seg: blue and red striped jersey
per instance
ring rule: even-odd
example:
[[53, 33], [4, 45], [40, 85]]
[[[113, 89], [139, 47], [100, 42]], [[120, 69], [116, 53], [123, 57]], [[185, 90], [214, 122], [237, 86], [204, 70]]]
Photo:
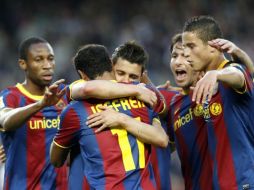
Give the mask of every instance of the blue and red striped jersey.
[[80, 153], [80, 149], [79, 145], [73, 146], [70, 152], [70, 156], [69, 175], [68, 180], [69, 186], [69, 190], [73, 190], [80, 189], [90, 190], [90, 188], [86, 178], [83, 174], [83, 164], [82, 157]]
[[144, 144], [135, 137], [122, 128], [118, 128], [108, 129], [99, 133], [94, 133], [95, 128], [90, 128], [85, 124], [87, 116], [100, 111], [98, 106], [103, 105], [111, 107], [117, 111], [124, 113], [143, 122], [151, 124], [153, 119], [157, 117], [157, 113], [151, 109], [147, 108], [144, 103], [133, 97], [126, 98], [123, 98], [111, 100], [101, 100], [91, 99], [84, 101], [74, 101], [65, 109], [61, 115], [60, 129], [57, 134], [54, 140], [55, 144], [64, 148], [69, 148], [79, 144], [83, 163], [83, 172], [91, 189], [156, 189], [156, 186], [153, 171], [150, 162], [150, 145]]
[[213, 97], [209, 104], [205, 106], [206, 115], [204, 115], [207, 124], [208, 136], [209, 150], [212, 157], [213, 184], [213, 188], [217, 190], [240, 189], [254, 189], [254, 121], [253, 106], [254, 102], [253, 93], [253, 85], [252, 78], [248, 71], [242, 66], [238, 64], [231, 64], [231, 66], [235, 67], [243, 73], [245, 77], [245, 88], [240, 93], [219, 81], [218, 92]]
[[182, 175], [183, 175], [185, 185], [185, 189], [192, 190], [212, 190], [211, 165], [211, 156], [208, 150], [208, 140], [205, 120], [203, 119], [202, 105], [198, 105], [194, 102], [191, 101], [192, 93], [184, 95], [182, 94], [177, 94], [173, 97], [171, 103], [170, 101], [169, 119], [168, 123], [174, 132], [174, 137], [176, 149], [178, 153], [181, 164]]
[[[14, 190], [31, 189], [50, 190], [48, 189], [57, 190], [64, 190], [67, 186], [67, 168], [64, 167], [57, 169], [50, 163], [49, 157], [50, 145], [57, 131], [60, 121], [60, 113], [67, 103], [66, 98], [62, 98], [55, 106], [45, 108], [35, 114], [21, 127], [14, 131], [1, 133], [4, 147], [7, 156], [5, 168], [5, 173], [4, 190]], [[19, 108], [34, 103], [42, 98], [42, 96], [35, 96], [29, 93], [21, 84], [18, 84], [14, 87], [7, 88], [1, 92], [0, 99], [0, 107], [3, 108], [7, 107], [12, 108]]]
[[[169, 147], [166, 149], [162, 148], [158, 148], [157, 150], [158, 154], [158, 159], [156, 155], [156, 150], [154, 147], [152, 150], [152, 157], [151, 159], [153, 166], [155, 174], [157, 187], [160, 189], [160, 187], [166, 187], [163, 189], [169, 189], [170, 187], [170, 181], [169, 170], [162, 169], [165, 166], [169, 168], [170, 156], [170, 152]], [[71, 151], [71, 163], [70, 168], [69, 179], [73, 179], [74, 180], [69, 180], [69, 185], [70, 189], [75, 189], [76, 187], [77, 186], [73, 184], [81, 184], [84, 188], [86, 185], [86, 189], [88, 189], [87, 185], [87, 181], [86, 178], [78, 174], [82, 173], [82, 167], [79, 167], [82, 165], [81, 161], [81, 157], [82, 156], [78, 155], [77, 151]], [[67, 97], [69, 97], [69, 100], [72, 100], [72, 92], [71, 94], [72, 85], [79, 82], [86, 82], [83, 80], [77, 80], [67, 87]], [[157, 111], [160, 112], [164, 109], [165, 106], [160, 96], [156, 91], [158, 99], [159, 106], [156, 107]], [[165, 179], [161, 183], [160, 178], [160, 176]], [[159, 162], [160, 167], [156, 167]], [[171, 96], [167, 96], [166, 100]], [[162, 164], [165, 160], [166, 164]], [[146, 86], [150, 89], [152, 87]], [[132, 84], [136, 84], [138, 83], [134, 83]], [[160, 169], [156, 169], [158, 168], [162, 168]], [[112, 81], [115, 82], [117, 81]], [[75, 154], [72, 153], [74, 152]]]

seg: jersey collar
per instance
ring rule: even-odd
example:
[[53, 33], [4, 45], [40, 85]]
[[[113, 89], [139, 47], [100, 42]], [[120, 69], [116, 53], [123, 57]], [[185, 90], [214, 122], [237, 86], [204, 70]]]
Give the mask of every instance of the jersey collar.
[[20, 92], [24, 94], [26, 96], [34, 100], [38, 101], [42, 99], [44, 97], [42, 96], [34, 95], [30, 93], [30, 92], [26, 90], [22, 84], [18, 83], [17, 83], [16, 87], [18, 88]]
[[218, 70], [223, 69], [221, 68], [225, 68], [223, 67], [230, 61], [226, 59], [222, 61], [219, 65], [217, 69]]

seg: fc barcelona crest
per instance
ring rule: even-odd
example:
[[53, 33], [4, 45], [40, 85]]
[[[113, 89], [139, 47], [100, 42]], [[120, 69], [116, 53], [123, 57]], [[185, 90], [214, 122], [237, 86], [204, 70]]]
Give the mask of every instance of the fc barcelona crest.
[[66, 105], [64, 101], [63, 100], [59, 100], [57, 104], [54, 106], [58, 109], [62, 109], [60, 110], [64, 109], [64, 108]]
[[221, 114], [222, 112], [222, 107], [220, 103], [212, 103], [214, 104], [210, 105], [210, 111], [212, 115], [217, 116]]

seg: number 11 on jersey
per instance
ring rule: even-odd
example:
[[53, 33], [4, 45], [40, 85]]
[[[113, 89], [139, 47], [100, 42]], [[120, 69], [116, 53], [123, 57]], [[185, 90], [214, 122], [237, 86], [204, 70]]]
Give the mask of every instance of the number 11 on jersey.
[[[125, 168], [125, 171], [130, 171], [136, 169], [135, 163], [134, 162], [133, 155], [130, 143], [128, 138], [128, 134], [126, 130], [124, 129], [111, 129], [111, 131], [113, 135], [117, 134], [118, 138], [118, 141], [122, 154], [123, 163]], [[143, 143], [137, 139], [136, 139], [138, 147], [139, 154], [138, 159], [139, 157], [139, 168], [144, 168], [145, 166], [145, 152], [144, 143]], [[134, 118], [140, 121], [141, 120], [139, 116], [138, 118]]]

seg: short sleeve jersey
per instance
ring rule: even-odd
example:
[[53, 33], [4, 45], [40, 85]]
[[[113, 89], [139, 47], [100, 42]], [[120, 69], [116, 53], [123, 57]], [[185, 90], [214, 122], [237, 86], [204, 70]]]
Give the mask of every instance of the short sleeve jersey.
[[[61, 168], [57, 169], [50, 163], [49, 154], [50, 146], [59, 126], [60, 120], [60, 114], [62, 110], [67, 104], [66, 97], [63, 97], [55, 106], [47, 107], [36, 113], [22, 126], [14, 131], [1, 133], [4, 147], [7, 158], [5, 166], [4, 190], [22, 190], [29, 189], [54, 190], [58, 189], [64, 190], [67, 186], [67, 169], [65, 166]], [[42, 98], [42, 96], [35, 96], [29, 93], [21, 84], [17, 84], [16, 86], [7, 88], [2, 91], [0, 95], [0, 108], [19, 108], [34, 103]], [[60, 87], [64, 89], [64, 85]]]
[[145, 106], [145, 104], [133, 97], [126, 98], [123, 98], [111, 100], [101, 100], [91, 99], [84, 101], [74, 101], [65, 109], [61, 115], [61, 127], [54, 140], [57, 145], [63, 148], [69, 148], [79, 144], [83, 163], [83, 173], [91, 189], [136, 189], [140, 188], [145, 189], [156, 189], [155, 181], [150, 161], [150, 146], [143, 143], [123, 129], [119, 128], [108, 129], [99, 133], [95, 133], [95, 128], [89, 128], [85, 123], [88, 116], [92, 114], [100, 111], [99, 106], [104, 105], [111, 107], [117, 111], [124, 113], [143, 122], [151, 124], [154, 118], [157, 118], [157, 112]]
[[[244, 87], [241, 91], [233, 89], [221, 82], [219, 82], [218, 91], [212, 98], [212, 99], [206, 107], [207, 113], [204, 117], [206, 121], [208, 134], [209, 150], [212, 157], [213, 185], [215, 189], [225, 190], [228, 189], [254, 189], [254, 140], [254, 117], [253, 106], [254, 102], [253, 95], [253, 84], [251, 75], [244, 66], [237, 64], [230, 64], [232, 66], [241, 71], [245, 78], [245, 83]], [[228, 64], [223, 64], [219, 67], [223, 68], [227, 66]]]

